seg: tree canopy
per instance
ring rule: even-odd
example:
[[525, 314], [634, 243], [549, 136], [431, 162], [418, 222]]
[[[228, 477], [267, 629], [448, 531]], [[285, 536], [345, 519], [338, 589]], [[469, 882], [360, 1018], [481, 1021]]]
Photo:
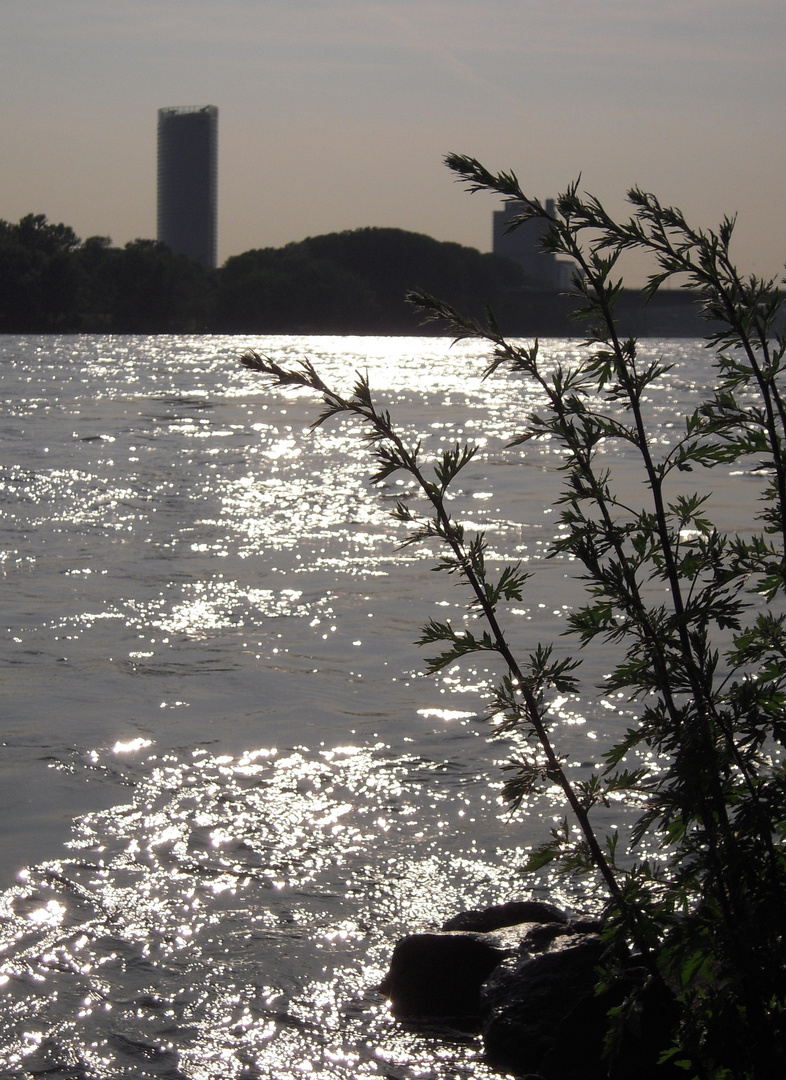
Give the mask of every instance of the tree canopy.
[[366, 228], [314, 237], [279, 248], [254, 249], [230, 258], [220, 269], [209, 271], [157, 241], [138, 238], [119, 249], [107, 237], [93, 236], [82, 241], [68, 225], [50, 223], [44, 214], [28, 215], [15, 224], [0, 220], [0, 332], [74, 332], [409, 333], [419, 332], [418, 317], [404, 299], [413, 286], [436, 291], [475, 311], [479, 297], [505, 308], [505, 294], [521, 285], [522, 275], [516, 263], [466, 247], [394, 228]]
[[[228, 259], [222, 267], [210, 271], [155, 240], [137, 239], [117, 248], [107, 236], [92, 236], [82, 241], [68, 225], [50, 223], [44, 214], [29, 214], [15, 224], [0, 220], [0, 333], [217, 333], [436, 334], [444, 331], [424, 322], [405, 298], [412, 290], [440, 296], [475, 319], [484, 317], [487, 306], [493, 309], [500, 326], [507, 335], [574, 336], [576, 299], [558, 292], [548, 283], [539, 289], [512, 259], [396, 228], [367, 227], [311, 237], [276, 248], [253, 249]], [[622, 290], [617, 307], [628, 331], [637, 335], [696, 336], [702, 332], [692, 293], [672, 288], [652, 298], [645, 308], [639, 290]]]

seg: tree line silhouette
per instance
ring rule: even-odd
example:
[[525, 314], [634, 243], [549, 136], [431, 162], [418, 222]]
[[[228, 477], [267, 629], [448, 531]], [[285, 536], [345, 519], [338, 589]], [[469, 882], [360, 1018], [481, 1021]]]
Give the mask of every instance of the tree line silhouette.
[[108, 237], [94, 236], [81, 240], [70, 226], [50, 223], [44, 214], [29, 214], [15, 224], [0, 220], [0, 333], [380, 333], [403, 334], [428, 332], [404, 298], [408, 289], [417, 288], [443, 295], [459, 306], [482, 317], [482, 299], [504, 314], [523, 281], [523, 272], [513, 261], [460, 245], [393, 228], [366, 228], [314, 237], [279, 248], [254, 249], [233, 257], [217, 270], [208, 270], [156, 240], [138, 239], [116, 248]]

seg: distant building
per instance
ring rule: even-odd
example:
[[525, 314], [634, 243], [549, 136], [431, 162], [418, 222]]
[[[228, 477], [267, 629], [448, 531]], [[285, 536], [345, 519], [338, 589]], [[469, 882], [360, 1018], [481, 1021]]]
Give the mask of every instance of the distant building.
[[174, 250], [209, 268], [215, 268], [217, 261], [218, 108], [210, 105], [203, 107], [171, 107], [158, 109], [157, 234], [158, 238]]
[[[571, 263], [559, 260], [554, 254], [542, 251], [541, 240], [547, 225], [542, 219], [535, 218], [522, 223], [511, 232], [507, 231], [512, 221], [525, 209], [521, 202], [506, 202], [503, 208], [493, 212], [493, 252], [511, 259], [520, 265], [526, 274], [528, 287], [552, 291], [565, 289], [570, 285]], [[555, 206], [553, 198], [545, 201], [545, 209], [550, 214], [554, 214]]]

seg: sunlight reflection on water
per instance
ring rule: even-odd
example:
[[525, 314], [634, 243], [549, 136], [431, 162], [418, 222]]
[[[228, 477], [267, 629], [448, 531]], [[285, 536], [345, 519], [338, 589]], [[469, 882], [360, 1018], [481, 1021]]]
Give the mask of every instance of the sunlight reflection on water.
[[[392, 944], [399, 933], [445, 919], [457, 906], [484, 900], [503, 887], [507, 874], [496, 851], [482, 851], [483, 830], [444, 859], [444, 836], [455, 836], [465, 805], [482, 818], [475, 785], [462, 784], [461, 810], [453, 792], [455, 778], [441, 776], [439, 767], [416, 757], [390, 762], [384, 749], [343, 746], [320, 752], [259, 750], [235, 758], [194, 751], [190, 760], [152, 755], [146, 775], [135, 784], [131, 803], [81, 818], [69, 857], [33, 870], [3, 897], [4, 938], [14, 948], [0, 969], [8, 981], [6, 1021], [0, 1022], [0, 1055], [34, 1073], [55, 1056], [107, 1077], [122, 1075], [133, 1058], [137, 1076], [170, 1076], [176, 1055], [180, 1075], [202, 1077], [299, 1074], [309, 1061], [318, 1076], [346, 1076], [349, 1061], [357, 1076], [378, 1076], [380, 1062], [396, 1060], [410, 1069], [433, 1053], [434, 1040], [397, 1030], [374, 987], [381, 977]], [[488, 1076], [472, 1040], [456, 1045], [451, 1061], [459, 1076]], [[14, 1037], [14, 1013], [25, 1015], [25, 1031]], [[63, 1006], [77, 1003], [82, 1007], [66, 1020]]]
[[[562, 816], [550, 797], [510, 821], [499, 813], [500, 770], [512, 744], [489, 742], [480, 699], [495, 673], [477, 660], [422, 681], [412, 639], [427, 617], [463, 619], [463, 597], [426, 569], [432, 554], [421, 544], [395, 554], [404, 532], [387, 514], [404, 489], [394, 478], [369, 494], [370, 463], [350, 424], [339, 422], [304, 436], [318, 409], [304, 395], [275, 396], [237, 362], [247, 346], [295, 360], [307, 354], [327, 378], [349, 388], [361, 369], [410, 437], [435, 450], [474, 437], [484, 449], [463, 474], [452, 503], [456, 515], [487, 532], [489, 556], [539, 567], [528, 594], [508, 612], [512, 638], [524, 647], [559, 636], [576, 593], [569, 564], [557, 559], [542, 568], [542, 550], [559, 528], [554, 505], [560, 456], [549, 441], [531, 447], [525, 460], [504, 445], [540, 400], [509, 377], [481, 380], [484, 361], [475, 346], [432, 339], [177, 338], [0, 338], [2, 555], [4, 598], [3, 881], [15, 883], [0, 896], [0, 1059], [9, 1077], [206, 1079], [269, 1077], [490, 1077], [475, 1039], [448, 1041], [397, 1026], [374, 989], [402, 932], [437, 925], [457, 910], [549, 889], [558, 902], [593, 905], [585, 886], [569, 897], [547, 878], [534, 884], [517, 873], [526, 853]], [[596, 766], [608, 742], [634, 715], [627, 701], [593, 693], [554, 702], [560, 747], [583, 773]], [[678, 361], [665, 391], [648, 404], [664, 445], [686, 409], [703, 357], [689, 342], [668, 344]], [[758, 487], [749, 470], [714, 476], [720, 524], [750, 523]], [[631, 503], [642, 498], [641, 481], [618, 446], [606, 453]], [[602, 684], [609, 662], [585, 650], [586, 685]], [[550, 362], [576, 354], [576, 342], [544, 343]], [[604, 824], [625, 826], [626, 808], [618, 803], [600, 811]]]

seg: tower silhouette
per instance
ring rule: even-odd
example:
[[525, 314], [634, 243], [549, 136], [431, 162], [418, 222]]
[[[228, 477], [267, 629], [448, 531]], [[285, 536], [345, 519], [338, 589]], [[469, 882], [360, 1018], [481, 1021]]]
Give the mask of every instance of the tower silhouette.
[[158, 110], [157, 234], [158, 238], [176, 252], [184, 254], [206, 267], [215, 269], [217, 253], [218, 107], [209, 105], [202, 107], [166, 107]]

